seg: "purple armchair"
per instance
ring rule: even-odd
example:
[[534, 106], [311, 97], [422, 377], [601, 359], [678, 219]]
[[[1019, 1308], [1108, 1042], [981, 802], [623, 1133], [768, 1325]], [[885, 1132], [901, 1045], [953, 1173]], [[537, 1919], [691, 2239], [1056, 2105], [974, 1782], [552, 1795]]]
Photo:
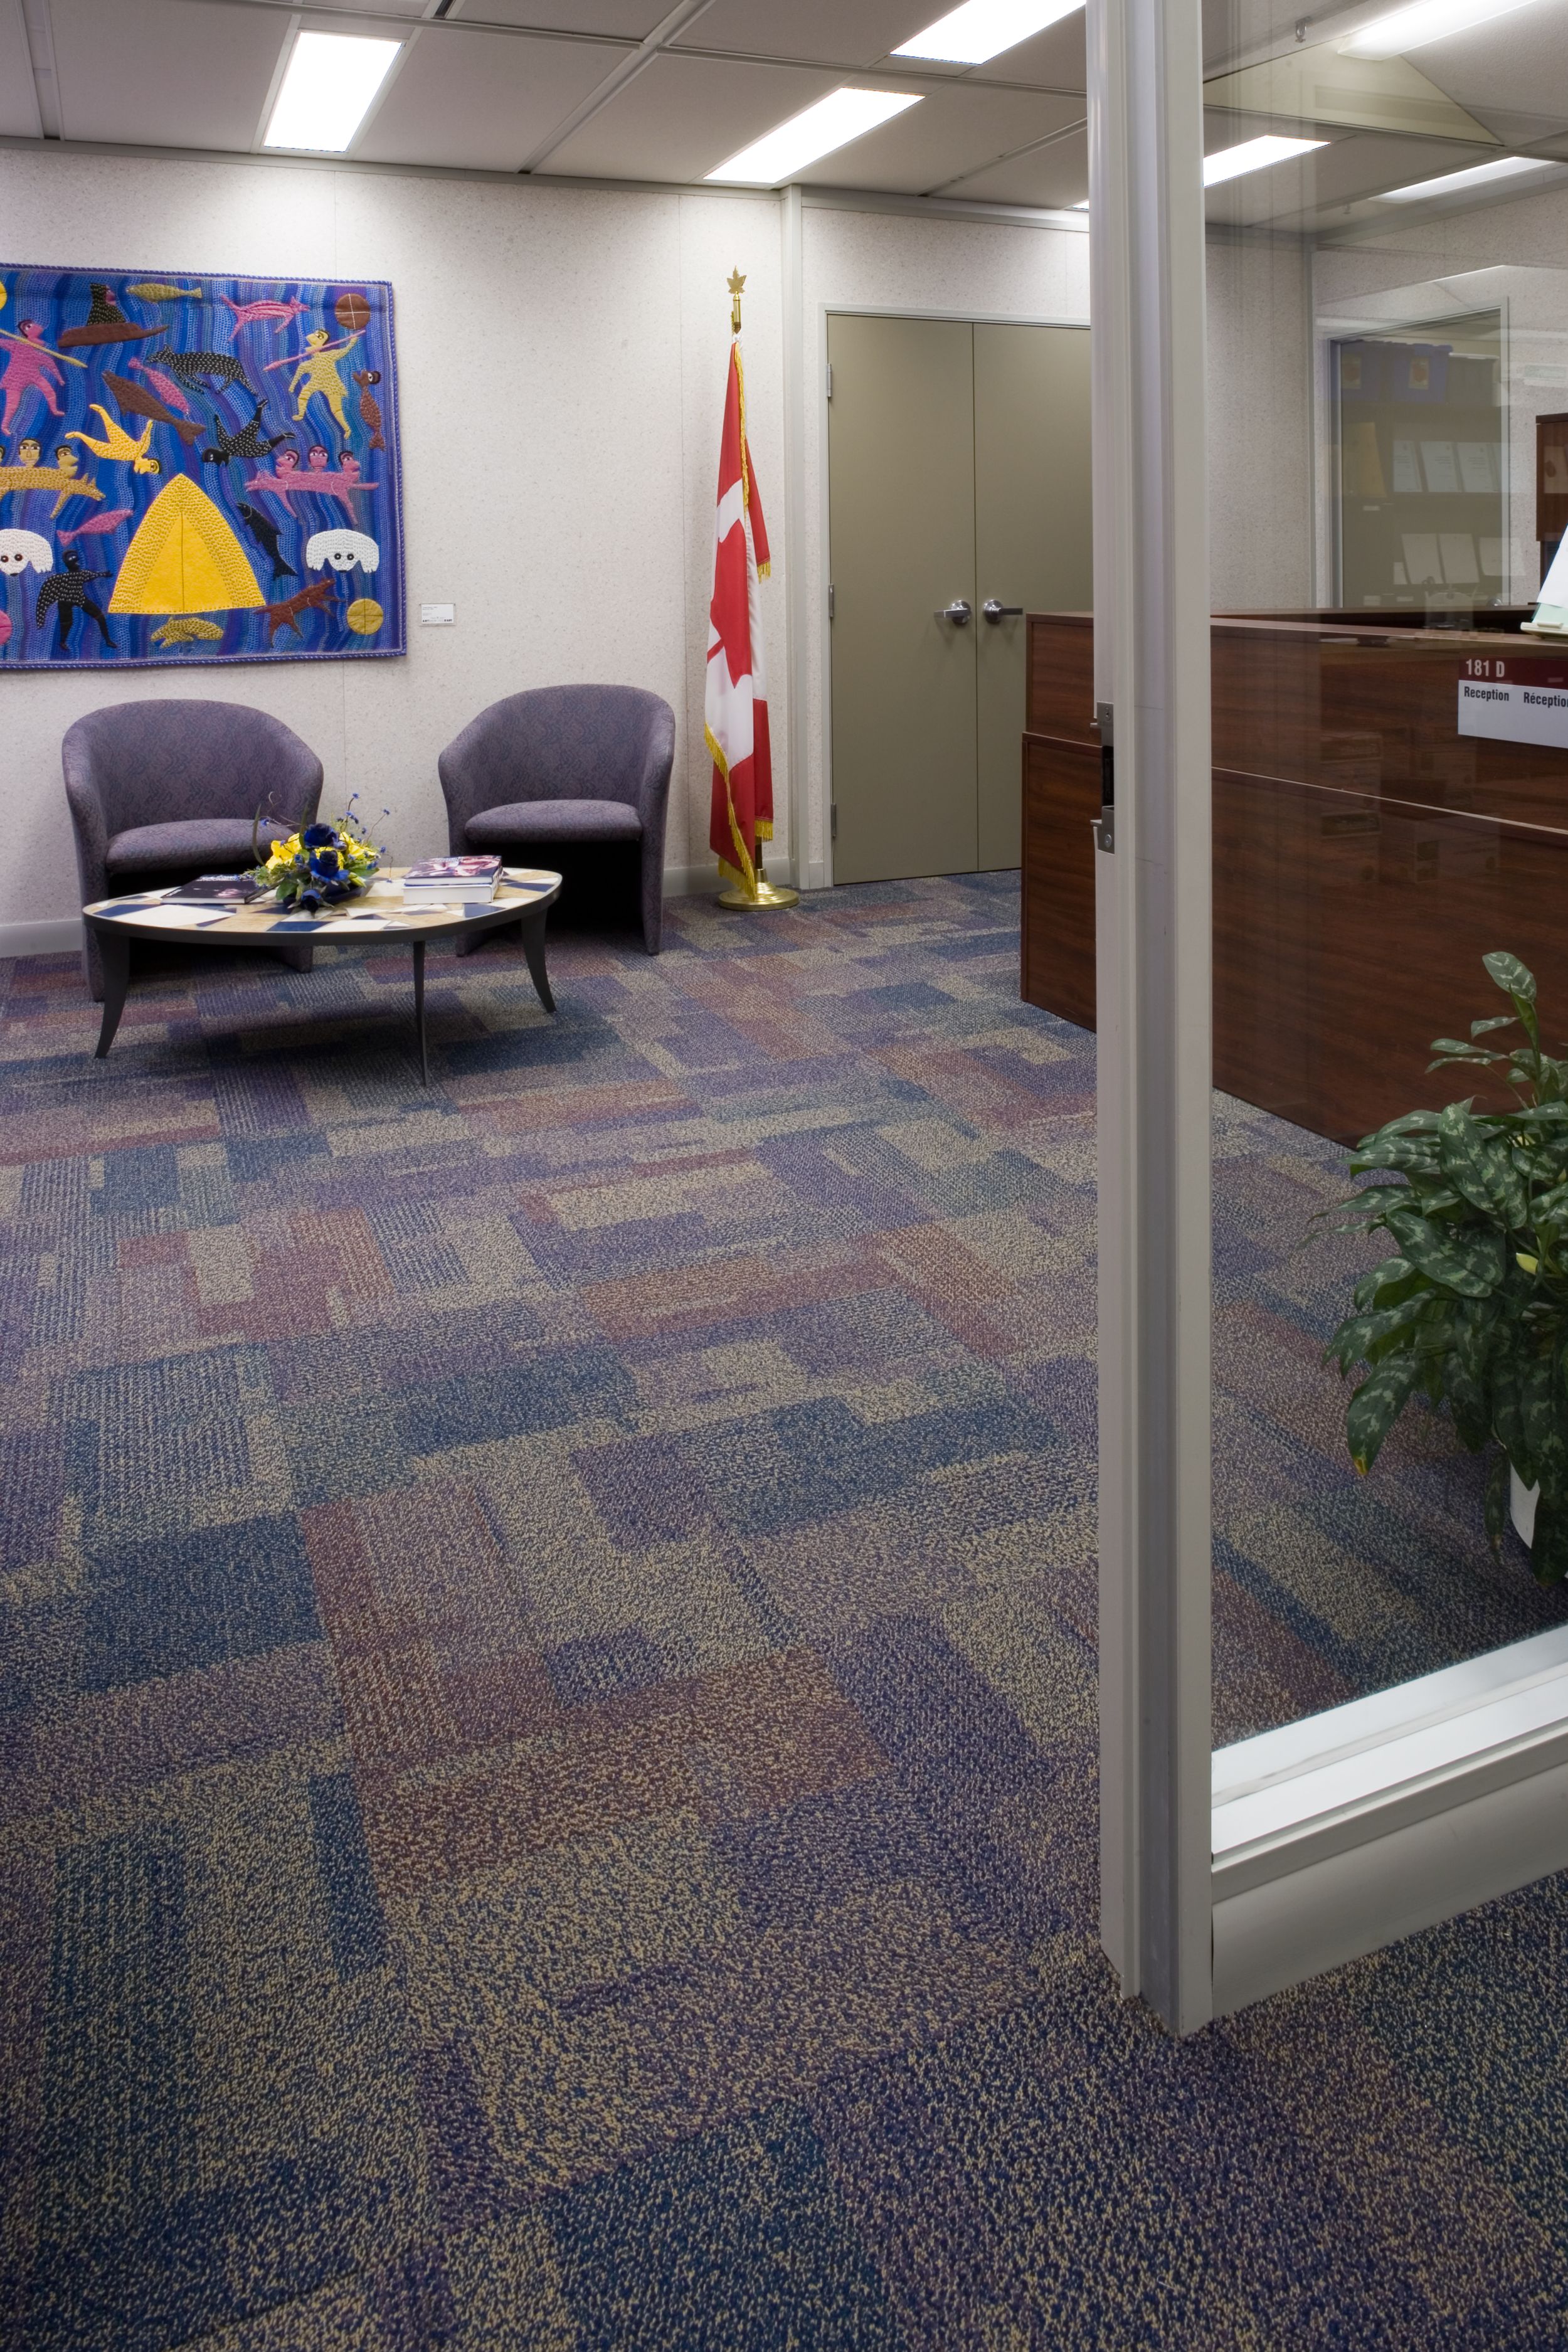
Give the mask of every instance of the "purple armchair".
[[[252, 863], [252, 830], [258, 810], [263, 812], [258, 835], [264, 846], [316, 816], [323, 776], [321, 763], [304, 742], [279, 720], [249, 707], [200, 699], [154, 699], [103, 707], [72, 724], [62, 743], [65, 788], [74, 824], [83, 905], [117, 893], [182, 882], [204, 872], [239, 872]], [[101, 1002], [104, 992], [100, 958], [90, 938], [84, 948], [84, 966], [91, 995]], [[307, 959], [292, 947], [285, 959], [299, 963]]]
[[617, 686], [583, 685], [525, 691], [493, 704], [474, 719], [439, 756], [438, 770], [447, 808], [451, 855], [500, 852], [510, 862], [539, 864], [542, 850], [612, 844], [638, 845], [642, 932], [647, 953], [658, 953], [661, 937], [663, 848], [674, 745], [675, 717], [668, 705], [651, 692]]

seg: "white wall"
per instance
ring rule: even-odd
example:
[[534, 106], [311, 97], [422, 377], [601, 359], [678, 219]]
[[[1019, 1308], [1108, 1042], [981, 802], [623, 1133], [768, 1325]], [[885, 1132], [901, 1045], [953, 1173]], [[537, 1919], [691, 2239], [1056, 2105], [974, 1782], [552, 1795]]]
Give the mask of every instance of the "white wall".
[[[666, 857], [675, 887], [705, 885], [710, 774], [700, 725], [730, 269], [744, 271], [748, 420], [775, 560], [762, 601], [778, 776], [774, 873], [793, 871], [783, 397], [782, 206], [770, 195], [634, 192], [247, 163], [11, 152], [0, 153], [1, 262], [110, 267], [155, 275], [366, 276], [393, 283], [400, 372], [410, 650], [405, 661], [62, 673], [0, 672], [8, 833], [13, 853], [0, 868], [0, 948], [56, 945], [78, 899], [59, 773], [58, 741], [74, 717], [113, 700], [180, 694], [250, 702], [286, 719], [323, 758], [328, 814], [357, 789], [395, 856], [425, 855], [446, 841], [435, 757], [473, 713], [500, 695], [540, 683], [605, 677], [651, 688], [675, 708], [679, 736]], [[804, 216], [804, 632], [808, 719], [801, 796], [811, 827], [804, 879], [823, 879], [826, 800], [822, 724], [822, 401], [816, 358], [824, 304], [1026, 318], [1087, 317], [1087, 236], [1051, 227], [812, 208]], [[455, 628], [422, 630], [419, 604], [454, 602]]]
[[[57, 944], [10, 927], [71, 916], [79, 900], [59, 769], [59, 740], [73, 718], [111, 701], [180, 694], [248, 702], [284, 718], [323, 758], [329, 814], [356, 788], [395, 856], [446, 847], [436, 754], [479, 708], [531, 684], [605, 678], [650, 688], [672, 703], [679, 728], [666, 859], [672, 867], [712, 869], [706, 852], [709, 769], [701, 743], [701, 694], [731, 267], [744, 271], [750, 427], [780, 543], [763, 614], [773, 677], [782, 679], [784, 655], [779, 205], [772, 197], [650, 194], [247, 163], [10, 152], [0, 153], [1, 262], [112, 267], [165, 277], [219, 273], [384, 278], [394, 285], [401, 389], [410, 648], [405, 660], [68, 673], [0, 672], [7, 856], [0, 866], [0, 947]], [[454, 601], [455, 628], [421, 629], [419, 604]], [[787, 711], [779, 709], [778, 745], [787, 761]]]
[[1245, 240], [1212, 236], [1207, 242], [1208, 430], [1211, 599], [1215, 611], [1303, 609], [1314, 604], [1312, 337], [1310, 307], [1310, 248], [1304, 240], [1257, 237]]

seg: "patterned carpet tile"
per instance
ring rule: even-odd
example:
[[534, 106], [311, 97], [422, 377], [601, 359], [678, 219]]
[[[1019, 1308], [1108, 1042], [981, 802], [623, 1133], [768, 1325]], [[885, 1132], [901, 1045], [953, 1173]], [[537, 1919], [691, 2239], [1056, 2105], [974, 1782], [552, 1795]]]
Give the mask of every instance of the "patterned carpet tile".
[[[431, 964], [432, 1087], [417, 1082], [400, 955], [321, 956], [313, 973], [196, 951], [148, 965], [109, 1060], [68, 959], [0, 968], [0, 2305], [18, 2352], [892, 2352], [1568, 2345], [1568, 2032], [1560, 1995], [1564, 1893], [1553, 1881], [1174, 2045], [1116, 1991], [1096, 1946], [1093, 1039], [1018, 1003], [1016, 882], [976, 877], [841, 891], [754, 927], [694, 899], [673, 908], [665, 954], [568, 934], [552, 945], [559, 1015], [542, 1014], [514, 943]], [[1430, 1420], [1401, 1431], [1370, 1482], [1344, 1462], [1342, 1390], [1320, 1359], [1357, 1256], [1310, 1222], [1341, 1191], [1342, 1155], [1241, 1105], [1216, 1115], [1215, 1726], [1232, 1738], [1563, 1620], [1564, 1607], [1483, 1543], [1477, 1468]]]

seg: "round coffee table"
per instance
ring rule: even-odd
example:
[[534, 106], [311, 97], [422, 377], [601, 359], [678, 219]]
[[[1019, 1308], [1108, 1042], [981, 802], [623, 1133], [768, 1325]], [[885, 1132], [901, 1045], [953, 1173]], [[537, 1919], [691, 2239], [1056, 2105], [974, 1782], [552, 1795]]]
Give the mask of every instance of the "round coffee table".
[[405, 905], [396, 887], [405, 869], [386, 868], [377, 875], [374, 890], [315, 915], [299, 914], [266, 900], [231, 908], [211, 901], [175, 901], [173, 891], [103, 900], [83, 909], [84, 921], [99, 943], [105, 976], [104, 1016], [95, 1055], [107, 1056], [127, 1000], [132, 940], [244, 949], [298, 941], [338, 945], [405, 939], [412, 950], [415, 1013], [422, 1083], [429, 1085], [425, 1006], [425, 962], [427, 945], [445, 939], [469, 940], [512, 924], [518, 926], [532, 982], [546, 1012], [555, 1011], [545, 961], [545, 917], [560, 892], [562, 876], [543, 869], [505, 868], [494, 899], [479, 905]]

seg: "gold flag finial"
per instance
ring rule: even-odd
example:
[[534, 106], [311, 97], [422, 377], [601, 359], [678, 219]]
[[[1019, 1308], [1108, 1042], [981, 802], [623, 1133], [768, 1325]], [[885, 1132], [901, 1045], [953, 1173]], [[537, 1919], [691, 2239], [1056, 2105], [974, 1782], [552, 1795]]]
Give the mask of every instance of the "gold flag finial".
[[746, 281], [745, 277], [736, 268], [731, 273], [727, 282], [731, 298], [731, 332], [738, 334], [742, 327], [741, 299]]

